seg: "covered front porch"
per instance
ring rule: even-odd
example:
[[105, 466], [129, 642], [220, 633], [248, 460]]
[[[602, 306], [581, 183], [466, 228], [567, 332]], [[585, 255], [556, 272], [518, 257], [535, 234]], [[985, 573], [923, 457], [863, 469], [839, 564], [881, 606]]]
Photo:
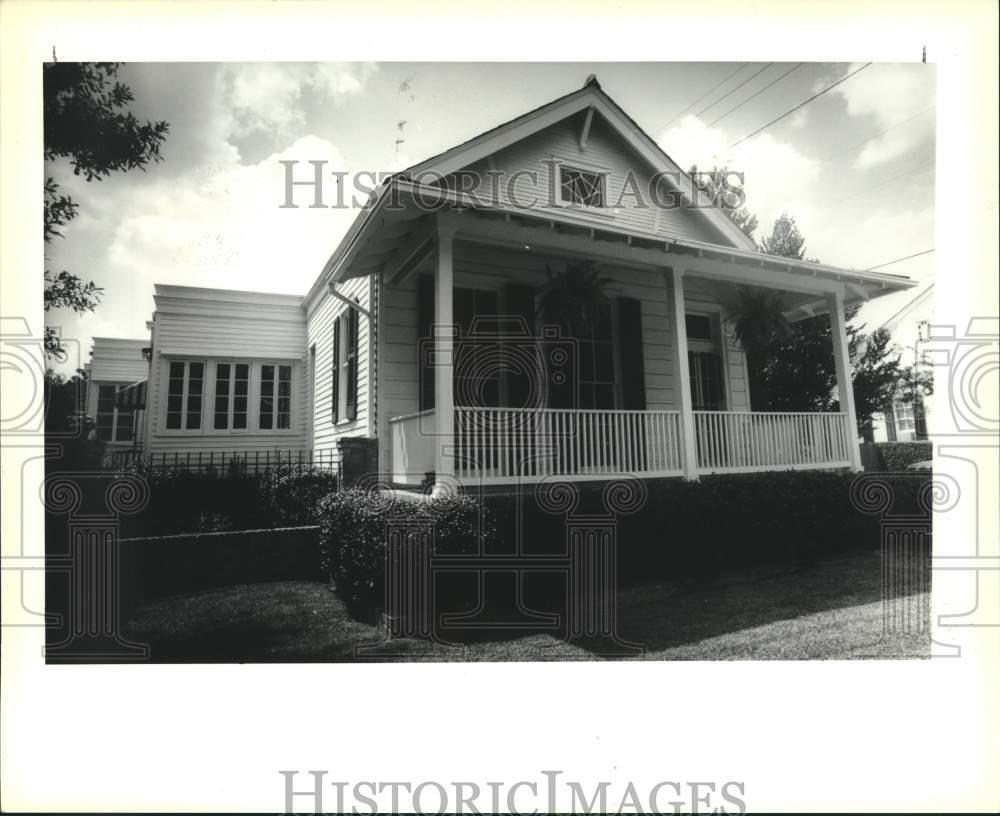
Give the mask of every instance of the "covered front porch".
[[[528, 483], [550, 477], [571, 480], [605, 479], [619, 475], [697, 479], [702, 474], [794, 469], [861, 468], [852, 391], [851, 374], [844, 317], [845, 302], [870, 295], [883, 285], [875, 274], [853, 278], [844, 270], [721, 248], [655, 240], [469, 209], [442, 211], [414, 223], [396, 263], [385, 265], [380, 276], [380, 307], [385, 335], [379, 346], [380, 437], [384, 468], [398, 485], [421, 484], [431, 475], [438, 492], [464, 485]], [[744, 357], [727, 321], [741, 285], [781, 290], [790, 320], [829, 312], [841, 411], [825, 413], [765, 413], [750, 410]], [[583, 259], [596, 262], [611, 281], [607, 286], [617, 302], [604, 337], [565, 337], [534, 313], [548, 268]], [[602, 380], [597, 346], [606, 339], [613, 350], [613, 371]], [[568, 364], [564, 373], [560, 361], [575, 354], [590, 358]], [[534, 384], [525, 385], [503, 368], [517, 370]], [[567, 395], [564, 377], [583, 384]]]

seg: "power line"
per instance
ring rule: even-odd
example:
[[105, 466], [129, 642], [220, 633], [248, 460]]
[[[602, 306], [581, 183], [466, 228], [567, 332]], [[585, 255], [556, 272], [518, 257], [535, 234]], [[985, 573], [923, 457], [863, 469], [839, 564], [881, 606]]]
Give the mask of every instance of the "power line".
[[929, 254], [935, 252], [934, 248], [930, 249], [899, 258], [868, 268], [863, 271], [872, 271], [907, 260]]
[[737, 91], [764, 71], [775, 63], [767, 63], [765, 66], [736, 86], [725, 94], [714, 101], [697, 113], [695, 115], [700, 118], [706, 111]]
[[746, 99], [739, 103], [735, 106], [709, 124], [708, 127], [712, 127], [720, 121], [752, 100], [797, 69], [801, 67], [804, 63], [798, 63], [790, 69], [786, 71]]
[[677, 114], [667, 123], [653, 132], [658, 132], [663, 130], [671, 125], [675, 121], [689, 111], [706, 97], [723, 85], [745, 67], [746, 63], [740, 63], [735, 70], [714, 86], [696, 99], [683, 110]]
[[[830, 202], [830, 205], [838, 204], [869, 193], [897, 180], [917, 172], [926, 172], [934, 169], [934, 164], [922, 164], [916, 167], [913, 167], [903, 172], [888, 178], [876, 184], [866, 188], [858, 192], [837, 200]], [[929, 157], [921, 161], [930, 161]]]
[[780, 121], [830, 90], [846, 81], [869, 66], [873, 63], [869, 62], [805, 100], [801, 103], [749, 134], [730, 146], [731, 149], [746, 141], [750, 138], [760, 133], [776, 123]]
[[824, 160], [835, 158], [850, 152], [887, 133], [911, 121], [924, 113], [934, 109], [934, 104], [921, 110], [909, 117], [896, 123], [889, 127], [844, 150], [838, 152], [824, 157]]
[[889, 318], [882, 323], [875, 331], [878, 331], [887, 326], [919, 300], [928, 294], [934, 286], [933, 282], [911, 299], [902, 307]]

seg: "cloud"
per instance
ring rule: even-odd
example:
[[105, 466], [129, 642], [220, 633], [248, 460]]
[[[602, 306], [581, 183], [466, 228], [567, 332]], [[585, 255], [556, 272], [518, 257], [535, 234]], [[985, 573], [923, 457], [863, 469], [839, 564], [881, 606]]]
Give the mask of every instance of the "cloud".
[[305, 97], [312, 92], [321, 103], [338, 104], [362, 91], [369, 77], [378, 69], [371, 63], [337, 63], [315, 64], [281, 63], [253, 63], [228, 66], [220, 73], [223, 97], [232, 117], [232, 136], [238, 139], [260, 133], [279, 140], [300, 132], [306, 121]]
[[732, 171], [743, 173], [748, 208], [759, 218], [758, 238], [770, 231], [771, 224], [784, 211], [794, 213], [804, 232], [807, 224], [815, 217], [815, 234], [823, 228], [818, 212], [808, 202], [815, 197], [815, 187], [822, 165], [789, 143], [778, 140], [768, 133], [763, 133], [730, 149], [735, 137], [718, 128], [710, 128], [694, 116], [687, 116], [674, 128], [664, 133], [659, 143], [685, 171], [695, 164], [702, 170], [725, 166]]
[[[935, 119], [930, 113], [919, 115], [921, 111], [934, 106], [936, 89], [934, 67], [923, 64], [882, 63], [873, 64], [853, 78], [830, 91], [846, 100], [848, 116], [868, 119], [874, 126], [874, 132], [892, 129], [868, 143], [857, 156], [853, 164], [859, 169], [868, 169], [891, 161], [934, 139]], [[845, 75], [861, 66], [852, 64], [845, 71]]]

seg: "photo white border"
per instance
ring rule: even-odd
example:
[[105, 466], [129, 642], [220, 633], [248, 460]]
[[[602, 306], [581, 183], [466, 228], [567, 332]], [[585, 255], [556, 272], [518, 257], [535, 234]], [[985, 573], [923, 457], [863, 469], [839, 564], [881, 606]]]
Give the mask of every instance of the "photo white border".
[[[562, 769], [568, 778], [618, 780], [646, 788], [662, 780], [743, 780], [750, 810], [943, 810], [996, 808], [998, 797], [997, 629], [950, 631], [947, 640], [963, 645], [963, 658], [925, 661], [684, 663], [101, 666], [44, 666], [41, 629], [4, 629], [2, 641], [2, 784], [4, 810], [280, 811], [284, 803], [280, 769], [323, 769], [336, 779], [536, 780], [544, 769]], [[42, 206], [41, 65], [55, 50], [62, 61], [484, 60], [577, 61], [597, 53], [607, 61], [920, 61], [922, 48], [938, 67], [936, 322], [964, 326], [971, 315], [997, 313], [997, 16], [993, 3], [876, 2], [859, 5], [776, 2], [702, 4], [655, 2], [622, 7], [590, 0], [560, 6], [537, 2], [505, 2], [473, 11], [468, 3], [413, 4], [232, 2], [94, 3], [6, 1], [0, 7], [0, 213], [1, 314], [28, 317], [33, 332], [41, 332]], [[41, 506], [22, 520], [11, 496], [25, 451], [3, 441], [3, 556], [18, 552], [21, 540], [41, 546]], [[934, 553], [958, 552], [974, 530], [972, 513], [953, 513], [939, 518]], [[968, 606], [969, 581], [935, 589], [935, 613], [949, 603]], [[996, 546], [996, 518], [982, 517], [979, 540]], [[18, 613], [19, 596], [3, 592], [4, 620]], [[983, 487], [996, 491], [996, 470]]]

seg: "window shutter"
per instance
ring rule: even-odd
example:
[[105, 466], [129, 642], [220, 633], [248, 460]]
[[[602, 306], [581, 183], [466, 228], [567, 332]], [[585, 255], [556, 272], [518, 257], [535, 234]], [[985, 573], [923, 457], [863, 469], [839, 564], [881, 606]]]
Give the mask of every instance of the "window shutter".
[[[532, 344], [535, 332], [535, 291], [532, 287], [514, 284], [507, 284], [504, 291], [505, 301], [504, 309], [506, 314], [513, 318], [519, 318], [523, 323], [522, 330], [528, 333], [504, 338], [505, 342], [520, 344], [534, 356], [535, 348]], [[505, 372], [506, 399], [508, 405], [515, 407], [526, 406], [532, 393], [532, 380], [539, 377], [538, 371], [516, 372], [509, 366]]]
[[357, 415], [358, 397], [358, 356], [359, 334], [359, 312], [353, 308], [349, 308], [347, 314], [348, 319], [347, 324], [348, 360], [346, 406], [346, 418], [353, 421]]
[[646, 410], [642, 330], [641, 319], [641, 302], [635, 298], [621, 297], [617, 300], [618, 310], [618, 326], [620, 367], [622, 378], [622, 391], [623, 409], [628, 410]]
[[434, 317], [434, 284], [432, 276], [422, 275], [418, 278], [417, 307], [419, 372], [420, 380], [419, 411], [434, 408], [434, 368], [429, 362], [429, 354], [433, 337], [432, 328]]
[[339, 420], [339, 391], [340, 355], [340, 326], [341, 318], [337, 317], [334, 321], [333, 326], [332, 385], [331, 389], [332, 399], [332, 420], [334, 424]]

